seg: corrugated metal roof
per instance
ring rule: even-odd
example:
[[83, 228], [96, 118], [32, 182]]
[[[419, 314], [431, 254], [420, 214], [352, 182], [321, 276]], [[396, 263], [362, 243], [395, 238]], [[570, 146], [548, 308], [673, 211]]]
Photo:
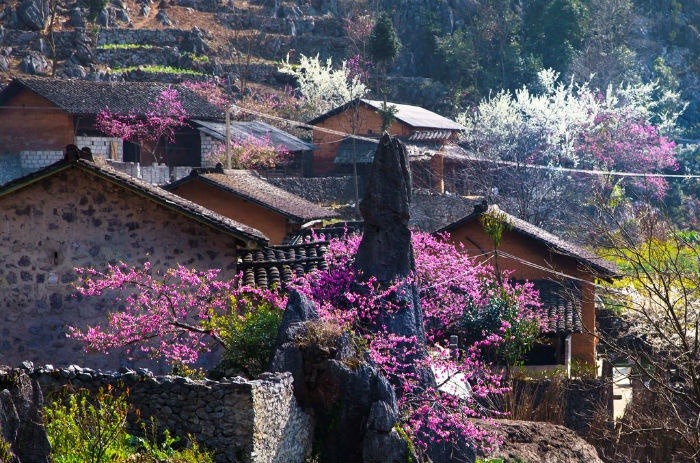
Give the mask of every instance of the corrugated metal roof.
[[[231, 121], [231, 140], [243, 140], [252, 136], [259, 139], [264, 138], [269, 138], [272, 144], [276, 146], [282, 146], [288, 151], [292, 152], [303, 151], [310, 151], [315, 149], [315, 145], [306, 142], [280, 129], [260, 121]], [[195, 124], [199, 125], [199, 130], [207, 134], [220, 141], [224, 141], [226, 136], [226, 127], [225, 123], [193, 120]]]
[[[416, 128], [440, 129], [453, 130], [464, 130], [465, 128], [456, 122], [438, 114], [421, 107], [410, 105], [387, 102], [387, 105], [396, 107], [397, 111], [394, 116], [396, 119]], [[383, 101], [362, 99], [361, 101], [378, 110], [381, 109], [384, 103]]]

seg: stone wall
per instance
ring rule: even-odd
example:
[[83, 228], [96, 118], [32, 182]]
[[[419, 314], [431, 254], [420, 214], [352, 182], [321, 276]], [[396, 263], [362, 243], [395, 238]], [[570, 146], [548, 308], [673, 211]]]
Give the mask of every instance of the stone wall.
[[200, 130], [201, 144], [201, 167], [214, 167], [216, 163], [211, 155], [215, 152], [222, 143], [222, 142], [205, 133]]
[[[171, 376], [155, 377], [147, 370], [124, 370], [120, 373], [109, 374], [74, 366], [59, 370], [48, 367], [34, 369], [27, 363], [29, 375], [38, 381], [45, 395], [49, 398], [64, 387], [95, 391], [109, 385], [117, 391], [129, 390], [128, 400], [133, 410], [138, 410], [142, 421], [153, 417], [160, 426], [183, 438], [193, 435], [199, 443], [214, 451], [216, 463], [242, 462], [253, 463], [302, 463], [310, 453], [313, 434], [312, 420], [297, 404], [293, 393], [291, 373], [265, 374], [260, 379], [251, 381], [238, 377], [219, 381], [199, 380]], [[134, 422], [135, 412], [130, 417], [131, 432], [138, 432], [139, 426]]]
[[233, 237], [171, 210], [144, 196], [76, 167], [70, 168], [0, 197], [0, 334], [0, 359], [6, 364], [17, 365], [24, 360], [61, 365], [77, 363], [97, 368], [127, 366], [154, 366], [148, 359], [139, 358], [139, 353], [117, 352], [109, 356], [84, 353], [81, 344], [66, 337], [66, 327], [105, 323], [108, 311], [116, 309], [112, 300], [99, 298], [77, 299], [72, 284], [77, 278], [74, 268], [94, 266], [103, 269], [109, 263], [125, 262], [136, 266], [150, 260], [154, 270], [159, 271], [181, 264], [191, 268], [206, 269], [215, 268], [222, 269], [222, 277], [232, 277], [236, 274], [237, 247], [240, 243]]
[[[354, 201], [354, 187], [353, 178], [349, 176], [343, 177], [314, 177], [310, 178], [294, 177], [271, 177], [266, 179], [271, 183], [285, 190], [302, 197], [312, 202], [326, 205], [334, 203], [337, 204], [345, 204]], [[360, 194], [362, 198], [363, 189], [361, 187]]]

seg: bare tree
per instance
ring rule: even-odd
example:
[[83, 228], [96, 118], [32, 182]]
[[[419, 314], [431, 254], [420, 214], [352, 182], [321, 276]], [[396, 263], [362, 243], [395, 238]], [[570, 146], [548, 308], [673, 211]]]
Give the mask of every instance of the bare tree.
[[621, 209], [606, 205], [598, 207], [598, 227], [591, 230], [605, 256], [617, 262], [623, 278], [608, 286], [604, 296], [605, 304], [615, 316], [616, 324], [609, 324], [602, 330], [601, 343], [609, 358], [629, 362], [635, 393], [628, 417], [618, 425], [617, 436], [618, 444], [627, 448], [630, 457], [636, 454], [636, 461], [661, 461], [650, 455], [663, 445], [666, 449], [663, 461], [700, 461], [700, 272], [700, 237], [698, 233], [678, 230], [655, 209], [647, 206]]

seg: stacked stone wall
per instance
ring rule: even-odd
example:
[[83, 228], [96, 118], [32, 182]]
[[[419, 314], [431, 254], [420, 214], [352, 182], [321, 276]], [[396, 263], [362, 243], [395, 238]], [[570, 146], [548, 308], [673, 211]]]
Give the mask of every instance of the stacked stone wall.
[[219, 381], [199, 380], [173, 376], [154, 377], [148, 370], [123, 370], [119, 373], [106, 373], [71, 365], [64, 369], [54, 369], [51, 365], [36, 369], [28, 362], [25, 367], [29, 375], [38, 381], [44, 394], [49, 400], [62, 390], [86, 389], [93, 392], [109, 387], [118, 392], [128, 389], [128, 400], [132, 409], [129, 419], [130, 432], [138, 433], [140, 428], [137, 417], [142, 421], [153, 417], [160, 427], [184, 439], [191, 435], [201, 444], [214, 452], [216, 463], [242, 462], [251, 463], [302, 463], [310, 453], [313, 434], [312, 420], [297, 404], [293, 393], [291, 373], [266, 374], [257, 380], [248, 380], [238, 377]]
[[[116, 352], [109, 356], [83, 352], [81, 343], [66, 337], [67, 326], [105, 325], [108, 312], [117, 309], [112, 299], [96, 297], [79, 300], [72, 284], [78, 277], [74, 267], [95, 267], [102, 270], [110, 263], [124, 262], [130, 265], [140, 265], [149, 260], [156, 272], [181, 264], [199, 270], [222, 269], [221, 278], [233, 277], [236, 273], [237, 240], [233, 237], [188, 218], [103, 178], [92, 175], [77, 167], [73, 167], [0, 197], [0, 341], [0, 358], [3, 363], [17, 365], [24, 360], [61, 365], [77, 363], [96, 368], [114, 368], [122, 366], [153, 366], [153, 362], [138, 353]], [[207, 362], [213, 363], [217, 360], [212, 357]]]

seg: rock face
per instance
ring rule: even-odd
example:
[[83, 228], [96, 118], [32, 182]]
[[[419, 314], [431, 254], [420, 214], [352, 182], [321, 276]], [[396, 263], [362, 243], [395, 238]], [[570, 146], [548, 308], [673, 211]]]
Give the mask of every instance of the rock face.
[[37, 383], [24, 373], [15, 370], [8, 374], [0, 367], [0, 421], [0, 435], [10, 446], [15, 459], [5, 463], [49, 463], [50, 447], [43, 423], [40, 411], [43, 404], [43, 395]]
[[23, 58], [20, 64], [20, 70], [25, 73], [33, 75], [46, 74], [50, 71], [50, 64], [44, 55], [38, 52], [32, 51]]
[[17, 12], [19, 18], [28, 29], [38, 31], [42, 30], [46, 27], [49, 17], [49, 2], [46, 0], [24, 0], [18, 5]]
[[[365, 191], [365, 195], [360, 204], [360, 211], [364, 220], [364, 233], [356, 255], [355, 266], [362, 274], [363, 278], [376, 277], [381, 284], [386, 284], [409, 275], [415, 269], [415, 265], [410, 231], [408, 226], [412, 184], [408, 156], [404, 145], [396, 139], [385, 133], [381, 139], [375, 155], [369, 179]], [[390, 315], [384, 313], [378, 323], [386, 326], [390, 332], [406, 336], [415, 336], [424, 343], [425, 339], [420, 301], [415, 286], [408, 286], [398, 303], [404, 308]]]
[[409, 447], [394, 428], [398, 417], [396, 400], [392, 387], [376, 368], [364, 362], [357, 365], [349, 336], [345, 334], [328, 346], [316, 346], [298, 347], [294, 340], [307, 323], [319, 319], [314, 306], [306, 297], [296, 292], [291, 292], [277, 339], [277, 348], [271, 364], [271, 371], [290, 371], [294, 379], [295, 396], [300, 405], [311, 411], [316, 423], [314, 440], [320, 461], [331, 463], [351, 461], [373, 463], [384, 463], [405, 462], [409, 460]]
[[382, 282], [387, 282], [399, 277], [406, 277], [415, 267], [410, 232], [408, 226], [411, 197], [411, 175], [405, 146], [385, 133], [381, 139], [375, 155], [370, 176], [365, 191], [365, 195], [360, 204], [360, 209], [365, 225], [363, 239], [358, 249], [355, 266], [366, 275], [372, 275]]
[[505, 463], [527, 462], [550, 463], [602, 463], [594, 447], [579, 437], [571, 430], [562, 426], [540, 422], [498, 420], [495, 426], [485, 423], [480, 423], [485, 427], [492, 429], [496, 434], [502, 437], [504, 441], [499, 450], [492, 455], [493, 458], [502, 458]]

